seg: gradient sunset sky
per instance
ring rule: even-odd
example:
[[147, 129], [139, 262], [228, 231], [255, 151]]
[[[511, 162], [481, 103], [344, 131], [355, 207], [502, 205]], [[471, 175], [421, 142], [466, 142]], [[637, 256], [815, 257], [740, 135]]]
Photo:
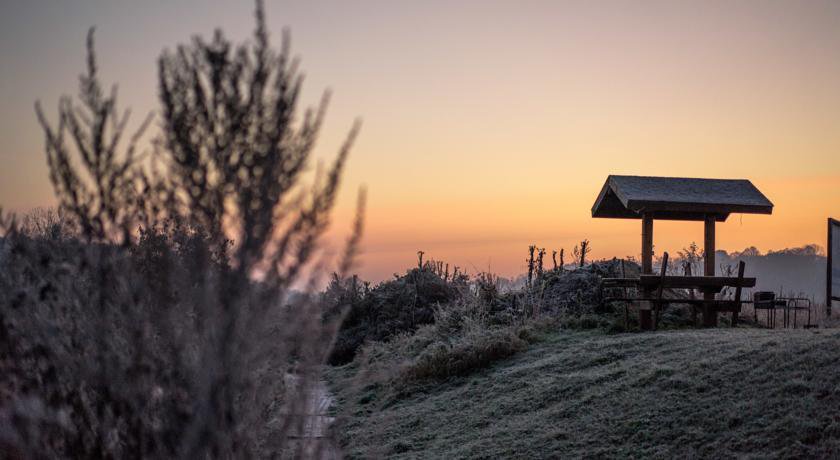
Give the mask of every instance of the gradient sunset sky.
[[[826, 217], [840, 218], [840, 1], [801, 1], [473, 1], [266, 1], [268, 21], [275, 45], [284, 26], [291, 28], [293, 47], [306, 74], [304, 100], [313, 104], [326, 87], [334, 94], [317, 157], [331, 159], [355, 117], [363, 118], [362, 132], [351, 156], [330, 239], [337, 248], [350, 225], [357, 188], [367, 185], [369, 202], [361, 276], [378, 281], [413, 264], [417, 250], [472, 271], [488, 269], [505, 276], [523, 272], [528, 244], [569, 251], [582, 238], [591, 239], [594, 258], [639, 254], [640, 221], [592, 219], [589, 210], [608, 174], [627, 174], [750, 179], [776, 205], [772, 216], [733, 215], [718, 228], [718, 247], [732, 251], [754, 245], [763, 251], [812, 243], [825, 245]], [[4, 1], [0, 15], [0, 205], [15, 212], [55, 203], [46, 170], [42, 136], [32, 106], [39, 98], [54, 119], [59, 94], [74, 94], [83, 62], [87, 28], [95, 25], [101, 72], [106, 81], [119, 83], [121, 104], [133, 108], [135, 125], [157, 106], [156, 59], [162, 49], [184, 43], [194, 34], [209, 36], [217, 25], [238, 42], [249, 37], [254, 26], [250, 1]], [[657, 253], [702, 241], [702, 223], [657, 223], [654, 234]]]

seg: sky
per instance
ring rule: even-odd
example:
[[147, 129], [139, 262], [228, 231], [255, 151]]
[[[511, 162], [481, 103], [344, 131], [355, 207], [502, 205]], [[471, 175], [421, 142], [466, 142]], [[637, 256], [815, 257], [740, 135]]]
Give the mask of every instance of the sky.
[[[357, 116], [364, 124], [351, 156], [327, 245], [337, 252], [350, 227], [358, 188], [368, 188], [365, 241], [358, 271], [366, 279], [381, 281], [415, 263], [417, 251], [471, 271], [488, 270], [507, 276], [524, 272], [528, 244], [569, 252], [580, 239], [590, 239], [594, 258], [638, 256], [640, 249], [640, 221], [591, 218], [590, 209], [608, 174], [622, 174], [749, 179], [776, 205], [772, 216], [733, 215], [717, 229], [717, 247], [731, 251], [754, 245], [763, 251], [814, 243], [825, 246], [826, 217], [840, 218], [840, 2], [822, 1], [417, 1], [266, 1], [268, 23], [275, 45], [286, 26], [306, 76], [303, 101], [313, 105], [325, 89], [332, 89], [331, 105], [316, 153], [319, 162], [331, 159]], [[209, 36], [217, 26], [237, 42], [248, 39], [253, 29], [253, 6], [248, 2], [212, 1], [2, 1], [0, 16], [0, 207], [18, 212], [55, 203], [46, 169], [43, 138], [32, 106], [39, 99], [54, 121], [59, 95], [74, 94], [84, 62], [84, 38], [89, 27], [95, 26], [101, 73], [106, 82], [118, 82], [121, 106], [131, 108], [135, 127], [146, 113], [157, 111], [156, 59], [163, 50], [189, 41], [194, 34]], [[702, 223], [657, 222], [654, 232], [656, 251], [675, 251], [703, 238]]]

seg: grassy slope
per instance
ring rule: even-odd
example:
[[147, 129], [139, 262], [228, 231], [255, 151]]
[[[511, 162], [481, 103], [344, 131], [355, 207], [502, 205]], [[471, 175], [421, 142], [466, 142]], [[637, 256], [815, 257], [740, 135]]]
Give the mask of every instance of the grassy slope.
[[798, 330], [718, 329], [613, 335], [581, 332], [560, 332], [523, 353], [470, 376], [419, 388], [407, 394], [396, 395], [393, 389], [349, 387], [346, 383], [351, 370], [348, 366], [333, 373], [340, 404], [348, 415], [341, 425], [346, 451], [351, 457], [387, 456], [460, 458], [618, 456], [698, 456], [707, 457], [840, 455], [840, 330]]

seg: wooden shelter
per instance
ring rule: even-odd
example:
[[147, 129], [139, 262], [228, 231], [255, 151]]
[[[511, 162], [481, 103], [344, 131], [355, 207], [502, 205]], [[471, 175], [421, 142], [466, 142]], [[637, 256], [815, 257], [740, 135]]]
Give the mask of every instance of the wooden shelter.
[[[772, 214], [773, 204], [748, 180], [629, 176], [609, 175], [592, 208], [592, 216], [599, 218], [615, 218], [638, 219], [642, 220], [642, 236], [641, 253], [643, 274], [652, 274], [653, 238], [653, 223], [655, 219], [691, 221], [703, 221], [705, 226], [704, 237], [704, 276], [715, 276], [715, 223], [725, 221], [731, 213]], [[714, 326], [717, 322], [717, 314], [711, 309], [704, 309], [704, 326]], [[650, 311], [640, 313], [640, 321], [643, 326], [650, 322]], [[704, 293], [705, 299], [714, 300], [714, 293]]]

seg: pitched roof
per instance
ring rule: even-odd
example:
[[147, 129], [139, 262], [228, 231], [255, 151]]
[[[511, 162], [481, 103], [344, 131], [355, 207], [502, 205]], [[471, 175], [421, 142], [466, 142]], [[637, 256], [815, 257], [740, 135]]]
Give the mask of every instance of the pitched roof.
[[649, 213], [656, 219], [685, 220], [703, 220], [707, 214], [714, 215], [717, 221], [724, 221], [730, 213], [745, 213], [772, 214], [773, 204], [748, 180], [629, 176], [609, 175], [592, 209], [592, 217], [617, 218], [641, 218], [643, 213]]

